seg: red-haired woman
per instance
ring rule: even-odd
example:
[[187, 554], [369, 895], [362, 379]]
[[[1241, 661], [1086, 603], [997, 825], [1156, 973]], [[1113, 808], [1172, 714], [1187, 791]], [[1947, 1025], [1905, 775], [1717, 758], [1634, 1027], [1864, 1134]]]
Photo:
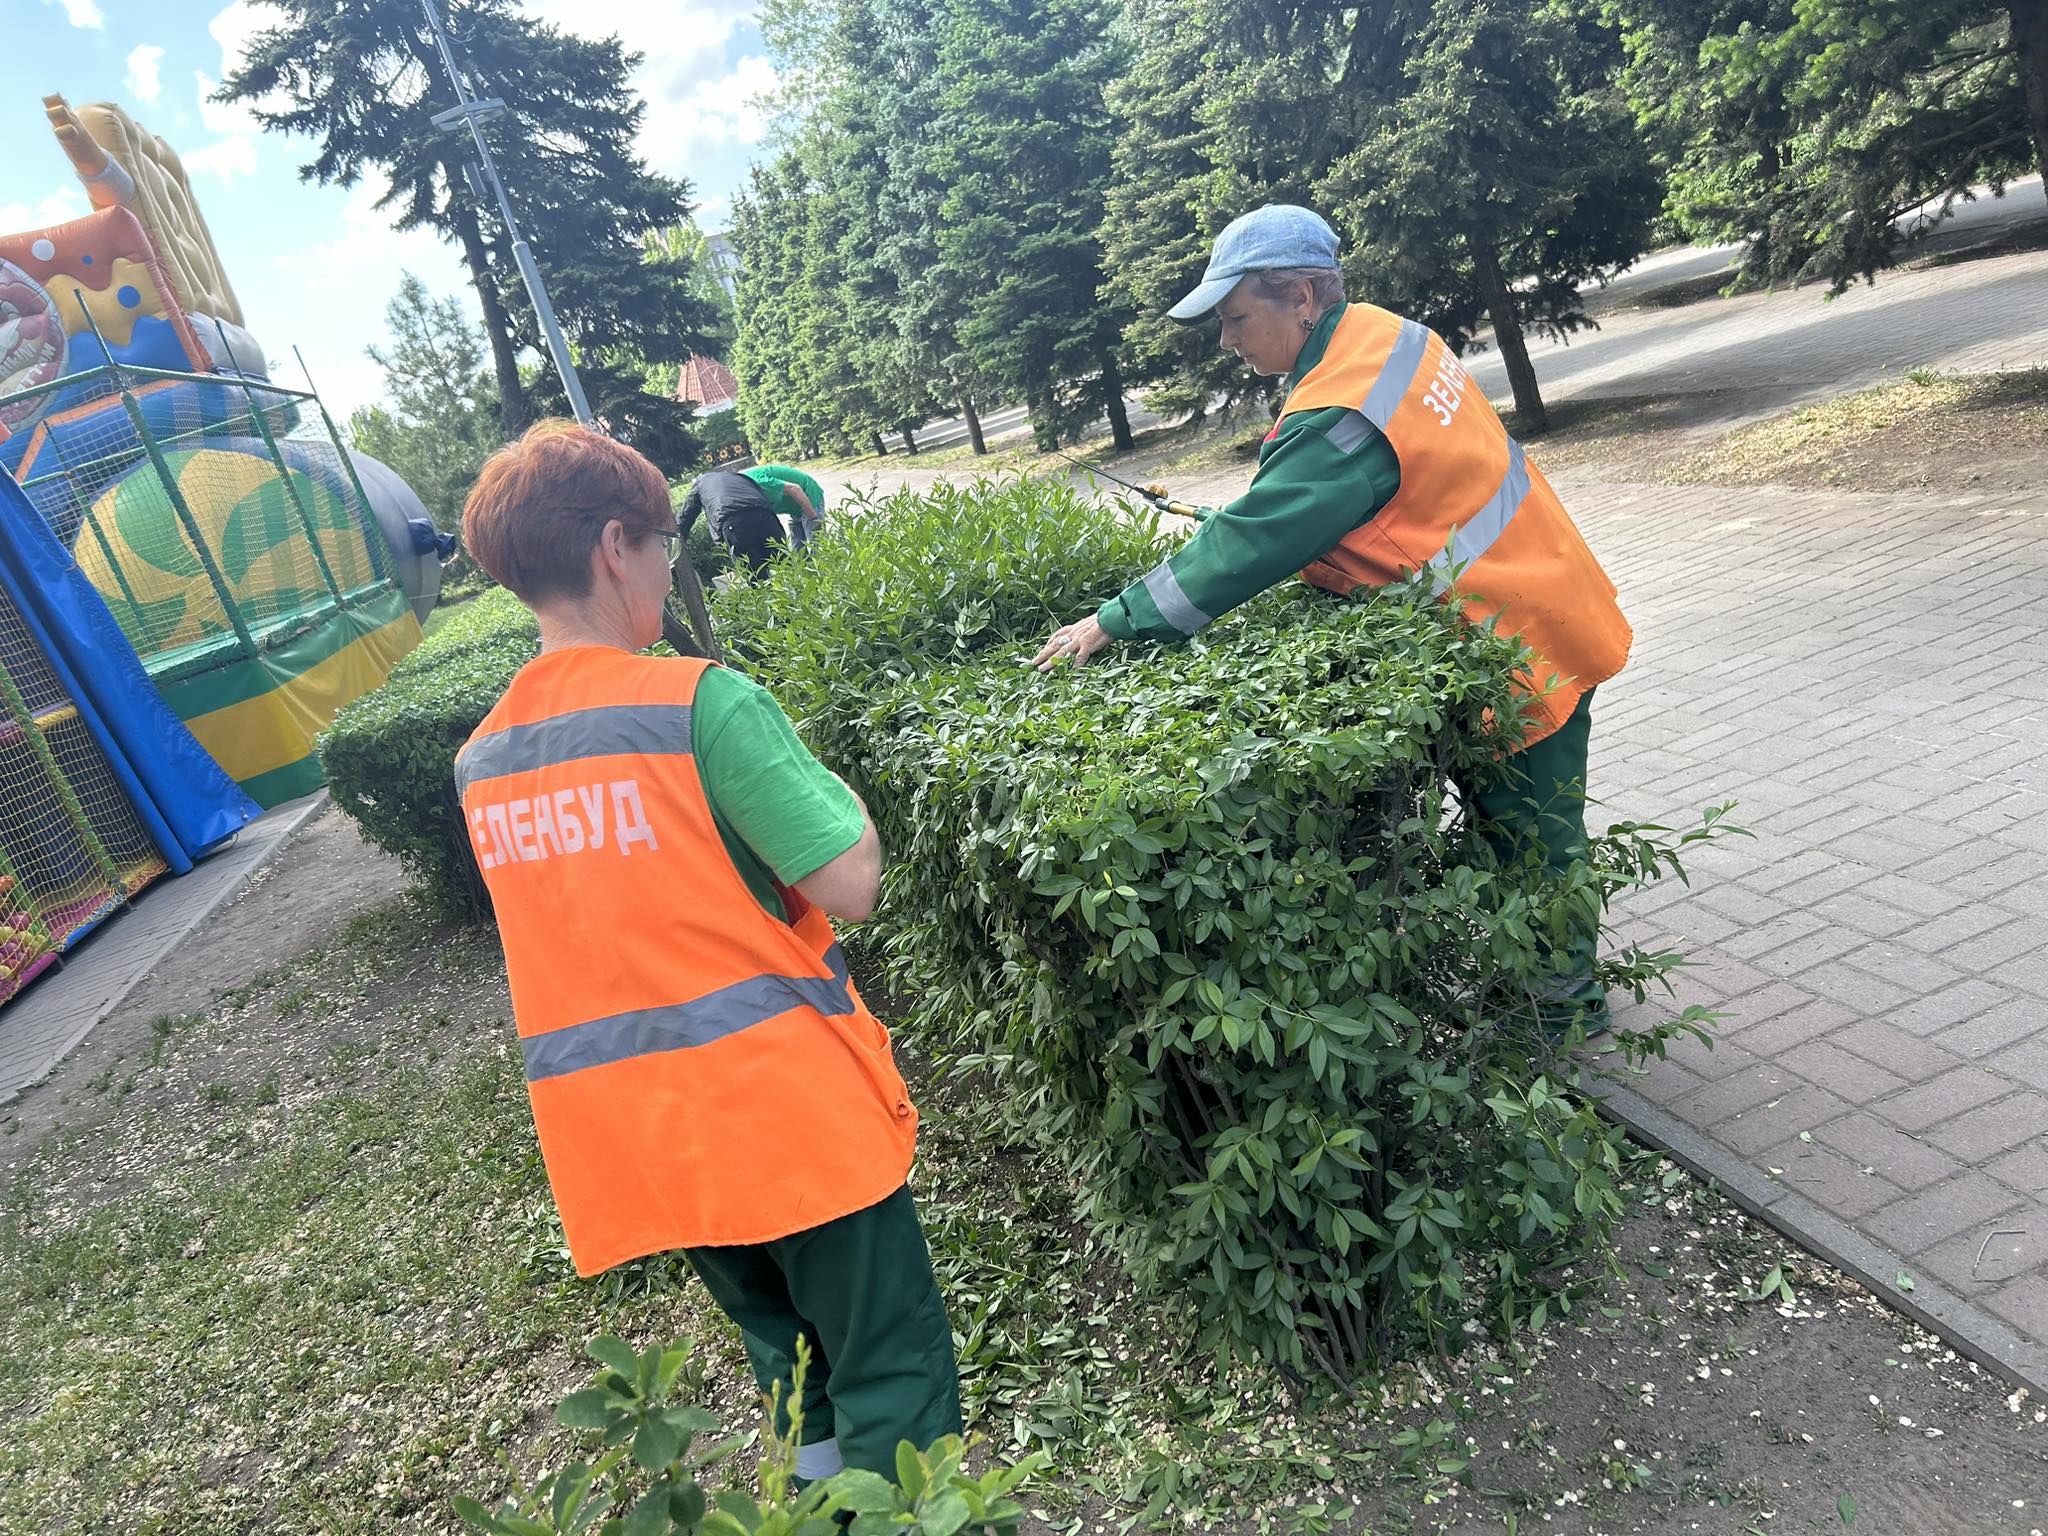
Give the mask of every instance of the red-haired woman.
[[465, 543], [482, 566], [537, 614], [542, 646], [458, 755], [455, 778], [473, 845], [496, 911], [538, 1136], [576, 1269], [586, 1276], [643, 1255], [679, 1248], [741, 1331], [762, 1389], [788, 1378], [798, 1335], [811, 1343], [801, 1475], [824, 1477], [844, 1464], [891, 1472], [900, 1438], [923, 1446], [961, 1428], [951, 1336], [907, 1183], [917, 1121], [884, 1031], [854, 990], [827, 914], [856, 921], [872, 910], [881, 869], [877, 835], [859, 798], [806, 750], [766, 691], [705, 661], [640, 655], [657, 638], [679, 537], [662, 476], [635, 451], [567, 421], [540, 423], [487, 462], [464, 508]]

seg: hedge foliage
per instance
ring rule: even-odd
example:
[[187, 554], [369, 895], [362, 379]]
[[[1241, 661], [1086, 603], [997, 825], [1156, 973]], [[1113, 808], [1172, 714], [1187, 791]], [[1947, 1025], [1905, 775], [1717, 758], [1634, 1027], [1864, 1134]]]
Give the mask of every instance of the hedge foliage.
[[430, 908], [443, 915], [470, 919], [488, 915], [488, 899], [470, 847], [453, 784], [454, 756], [539, 644], [535, 620], [508, 589], [493, 587], [449, 616], [393, 670], [383, 687], [346, 705], [322, 739], [321, 752], [335, 804], [358, 823], [367, 839], [401, 859]]
[[[1679, 837], [1623, 826], [1597, 839], [1590, 871], [1560, 883], [1529, 860], [1503, 868], [1451, 804], [1447, 782], [1495, 775], [1515, 714], [1509, 684], [1520, 650], [1410, 588], [1345, 603], [1288, 583], [1180, 647], [1121, 646], [1090, 667], [1045, 677], [1020, 665], [1045, 635], [1156, 563], [1165, 540], [1142, 516], [1114, 517], [1060, 489], [1018, 482], [901, 496], [835, 522], [817, 551], [719, 599], [722, 637], [871, 805], [892, 867], [880, 920], [894, 976], [928, 1036], [987, 1084], [997, 1109], [1065, 1159], [1083, 1215], [1119, 1249], [1140, 1286], [1192, 1295], [1217, 1346], [1345, 1380], [1393, 1344], [1437, 1339], [1481, 1307], [1510, 1327], [1557, 1305], [1541, 1272], [1601, 1251], [1615, 1217], [1623, 1135], [1598, 1117], [1563, 1054], [1518, 1023], [1544, 979], [1540, 941], [1623, 885], [1675, 869]], [[1640, 993], [1668, 960], [1627, 950], [1602, 962], [1606, 981]], [[1629, 1044], [1638, 1053], [1705, 1019], [1693, 1011]]]
[[[992, 1109], [1064, 1160], [1082, 1214], [1120, 1253], [1141, 1287], [1191, 1296], [1214, 1346], [1343, 1381], [1393, 1348], [1445, 1339], [1476, 1314], [1510, 1329], [1568, 1303], [1547, 1278], [1558, 1266], [1603, 1253], [1615, 1216], [1624, 1137], [1597, 1115], [1573, 1062], [1529, 1024], [1546, 948], [1623, 887], [1677, 872], [1681, 847], [1712, 832], [1617, 825], [1595, 839], [1587, 868], [1557, 880], [1531, 858], [1503, 865], [1457, 809], [1452, 783], [1485, 783], [1514, 745], [1516, 647], [1409, 587], [1348, 603], [1287, 583], [1180, 647], [1120, 646], [1088, 668], [1043, 677], [1022, 664], [1046, 634], [1154, 565], [1169, 539], [1141, 512], [1108, 513], [1061, 488], [1014, 480], [900, 496], [834, 517], [812, 548], [714, 599], [722, 638], [738, 663], [776, 692], [815, 750], [861, 791], [880, 825], [891, 868], [876, 929], [915, 1029], [990, 1092]], [[502, 590], [473, 602], [336, 722], [323, 746], [337, 802], [414, 873], [442, 912], [488, 911], [452, 790], [453, 755], [536, 645], [532, 619]], [[1641, 997], [1672, 958], [1609, 947], [1601, 979]], [[1631, 1058], [1710, 1021], [1690, 1008], [1621, 1044]]]

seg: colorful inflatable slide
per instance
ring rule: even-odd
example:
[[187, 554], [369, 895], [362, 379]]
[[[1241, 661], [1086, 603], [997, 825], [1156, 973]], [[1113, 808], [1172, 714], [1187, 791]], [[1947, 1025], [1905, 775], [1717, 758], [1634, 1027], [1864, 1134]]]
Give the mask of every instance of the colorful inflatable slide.
[[0, 1001], [54, 951], [159, 872], [183, 867], [252, 811], [314, 790], [323, 782], [315, 742], [341, 705], [376, 686], [417, 639], [439, 589], [439, 556], [418, 500], [392, 470], [346, 447], [316, 395], [271, 380], [263, 346], [250, 333], [176, 153], [111, 103], [76, 109], [55, 95], [44, 100], [57, 143], [87, 190], [92, 212], [60, 226], [0, 236], [0, 503]]

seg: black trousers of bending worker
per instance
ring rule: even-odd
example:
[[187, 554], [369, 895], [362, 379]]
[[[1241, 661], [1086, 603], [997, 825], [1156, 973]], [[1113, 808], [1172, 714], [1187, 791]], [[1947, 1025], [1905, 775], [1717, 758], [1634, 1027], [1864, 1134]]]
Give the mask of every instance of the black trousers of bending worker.
[[776, 503], [762, 487], [743, 474], [728, 470], [710, 470], [699, 476], [678, 513], [678, 524], [686, 536], [696, 516], [704, 516], [711, 533], [751, 575], [758, 576], [788, 543], [782, 521], [774, 509]]
[[780, 518], [765, 507], [732, 507], [712, 527], [713, 534], [729, 551], [736, 562], [745, 568], [750, 575], [759, 576], [786, 547], [786, 533]]

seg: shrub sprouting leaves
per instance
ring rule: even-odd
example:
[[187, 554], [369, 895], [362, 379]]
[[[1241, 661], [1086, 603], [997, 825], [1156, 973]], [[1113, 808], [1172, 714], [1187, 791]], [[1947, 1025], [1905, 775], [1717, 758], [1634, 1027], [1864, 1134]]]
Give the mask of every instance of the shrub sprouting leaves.
[[[1191, 1295], [1218, 1346], [1343, 1380], [1391, 1346], [1437, 1339], [1480, 1308], [1510, 1327], [1556, 1305], [1542, 1276], [1604, 1247], [1625, 1143], [1578, 1088], [1578, 1067], [1530, 1024], [1551, 944], [1621, 887], [1676, 870], [1680, 837], [1623, 825], [1596, 839], [1591, 867], [1560, 880], [1533, 860], [1501, 865], [1459, 811], [1452, 784], [1488, 782], [1510, 749], [1519, 648], [1406, 586], [1347, 603], [1291, 585], [1266, 594], [1184, 646], [1121, 646], [1091, 667], [1044, 677], [1019, 665], [1051, 627], [1086, 611], [1159, 559], [1161, 534], [1047, 486], [1016, 482], [894, 498], [845, 521], [819, 550], [721, 601], [724, 634], [877, 815], [892, 867], [880, 923], [893, 971], [930, 1041], [989, 1086], [1000, 1111], [1058, 1153], [1073, 1177], [1081, 1213], [1117, 1247], [1140, 1286]], [[1609, 985], [1641, 993], [1670, 959], [1625, 950], [1601, 964]], [[1638, 1055], [1707, 1020], [1694, 1009], [1624, 1045]]]
[[[818, 753], [866, 796], [891, 862], [876, 932], [917, 1031], [990, 1097], [990, 1107], [1062, 1159], [1079, 1213], [1118, 1251], [1139, 1286], [1190, 1298], [1216, 1348], [1344, 1382], [1391, 1350], [1455, 1340], [1467, 1318], [1535, 1327], [1570, 1299], [1554, 1279], [1563, 1266], [1602, 1254], [1615, 1217], [1624, 1136], [1596, 1113], [1570, 1039], [1550, 1043], [1534, 1025], [1551, 950], [1623, 888], [1677, 873], [1683, 847], [1724, 829], [1715, 810], [1689, 833], [1621, 823], [1594, 838], [1587, 865], [1559, 877], [1533, 856], [1502, 862], [1464, 816], [1455, 786], [1490, 784], [1516, 744], [1518, 647], [1410, 586], [1347, 602], [1286, 583], [1180, 646], [1121, 645], [1091, 667], [1042, 676], [1021, 666], [1040, 639], [1157, 563], [1168, 537], [1144, 514], [1105, 512], [1062, 487], [1013, 480], [839, 507], [821, 540], [716, 599], [721, 634], [737, 662], [773, 689]], [[409, 865], [444, 911], [486, 910], [450, 779], [454, 753], [535, 647], [533, 623], [506, 593], [482, 597], [340, 717], [323, 746], [338, 803]], [[1675, 958], [1610, 946], [1598, 968], [1609, 989], [1643, 998]], [[1635, 1060], [1712, 1021], [1695, 1007], [1620, 1039], [1606, 1060]]]

